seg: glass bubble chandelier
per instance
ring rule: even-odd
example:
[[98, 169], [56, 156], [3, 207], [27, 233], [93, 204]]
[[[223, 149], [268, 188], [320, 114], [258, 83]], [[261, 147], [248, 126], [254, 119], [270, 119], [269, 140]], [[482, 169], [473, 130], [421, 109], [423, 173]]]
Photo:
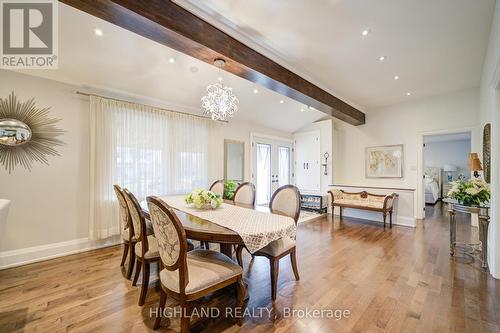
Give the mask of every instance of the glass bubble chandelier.
[[233, 93], [232, 88], [227, 86], [223, 85], [221, 76], [220, 75], [221, 68], [225, 65], [225, 61], [222, 59], [216, 59], [214, 63], [219, 69], [219, 83], [211, 84], [207, 86], [206, 90], [207, 94], [201, 98], [201, 103], [204, 110], [203, 114], [210, 116], [212, 120], [220, 120], [224, 121], [228, 117], [232, 117], [237, 110], [237, 105], [239, 101]]

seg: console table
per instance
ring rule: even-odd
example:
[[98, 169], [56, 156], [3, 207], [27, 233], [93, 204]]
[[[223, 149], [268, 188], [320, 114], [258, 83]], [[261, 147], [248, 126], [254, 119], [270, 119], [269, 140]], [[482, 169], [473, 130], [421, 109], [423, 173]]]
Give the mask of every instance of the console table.
[[457, 244], [456, 239], [456, 221], [455, 217], [456, 213], [477, 214], [479, 219], [479, 239], [481, 243], [481, 255], [477, 256], [472, 253], [467, 254], [480, 261], [483, 269], [488, 271], [487, 254], [488, 228], [490, 219], [489, 212], [490, 206], [476, 206], [461, 204], [451, 199], [444, 199], [443, 201], [449, 204], [449, 208], [450, 234], [450, 254], [452, 257], [455, 253], [455, 249]]

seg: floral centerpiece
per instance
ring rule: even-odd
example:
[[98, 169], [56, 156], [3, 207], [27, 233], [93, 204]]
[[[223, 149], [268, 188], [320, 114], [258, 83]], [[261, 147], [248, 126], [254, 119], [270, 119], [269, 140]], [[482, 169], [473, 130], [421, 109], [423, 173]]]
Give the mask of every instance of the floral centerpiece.
[[215, 209], [219, 207], [223, 201], [221, 197], [213, 192], [208, 190], [198, 189], [185, 196], [185, 200], [186, 204], [192, 204], [198, 209]]
[[461, 180], [452, 182], [452, 186], [447, 195], [451, 198], [457, 200], [460, 204], [473, 205], [481, 206], [489, 202], [491, 194], [489, 185], [482, 180], [478, 180], [474, 179], [474, 180], [465, 181]]

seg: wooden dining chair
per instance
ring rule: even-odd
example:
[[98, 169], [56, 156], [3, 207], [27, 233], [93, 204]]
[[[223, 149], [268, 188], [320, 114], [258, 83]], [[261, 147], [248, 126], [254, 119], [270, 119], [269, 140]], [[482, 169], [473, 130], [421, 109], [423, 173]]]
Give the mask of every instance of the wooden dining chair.
[[[296, 280], [300, 279], [297, 266], [296, 253], [296, 241], [289, 238], [281, 238], [270, 243], [266, 246], [252, 254], [255, 256], [264, 256], [270, 260], [270, 268], [272, 297], [273, 301], [276, 300], [279, 269], [279, 260], [285, 256], [290, 255], [291, 264]], [[300, 193], [297, 187], [290, 185], [286, 185], [277, 189], [272, 196], [269, 206], [271, 213], [288, 216], [294, 219], [296, 225], [300, 214]], [[239, 265], [243, 266], [242, 255], [243, 246], [238, 246], [236, 254]]]
[[154, 235], [146, 235], [146, 220], [139, 204], [135, 196], [125, 188], [124, 192], [126, 201], [130, 214], [136, 241], [134, 248], [136, 259], [136, 269], [132, 285], [136, 286], [141, 271], [142, 269], [142, 282], [141, 291], [139, 299], [139, 305], [142, 306], [144, 304], [149, 284], [150, 272], [150, 264], [153, 262], [159, 262], [160, 258], [158, 248], [158, 242]]
[[[179, 301], [182, 310], [181, 319], [181, 333], [189, 332], [190, 324], [190, 315], [192, 311], [192, 302], [227, 286], [234, 284], [237, 289], [237, 299], [236, 306], [240, 308], [242, 314], [246, 290], [242, 277], [242, 268], [222, 253], [208, 250], [199, 249], [187, 252], [187, 243], [185, 231], [174, 212], [167, 204], [157, 197], [148, 197], [147, 201], [154, 229], [158, 239], [158, 247], [161, 258], [160, 284], [161, 288], [159, 307], [159, 314], [163, 312], [168, 295]], [[159, 329], [161, 322], [161, 314], [155, 319], [154, 329]], [[241, 318], [237, 323], [241, 325]]]
[[249, 205], [254, 206], [255, 205], [256, 193], [254, 184], [250, 182], [244, 182], [239, 185], [235, 191], [233, 197], [233, 204], [236, 205], [241, 204], [251, 206]]
[[224, 180], [217, 180], [210, 186], [209, 190], [221, 196], [221, 198], [224, 198]]
[[127, 257], [130, 253], [128, 266], [126, 274], [127, 279], [130, 279], [133, 271], [135, 260], [135, 253], [134, 249], [136, 241], [134, 232], [134, 228], [132, 224], [129, 210], [126, 202], [125, 195], [122, 189], [119, 185], [113, 185], [113, 186], [119, 205], [120, 222], [122, 230], [121, 233], [124, 245], [124, 249], [120, 266], [123, 267]]

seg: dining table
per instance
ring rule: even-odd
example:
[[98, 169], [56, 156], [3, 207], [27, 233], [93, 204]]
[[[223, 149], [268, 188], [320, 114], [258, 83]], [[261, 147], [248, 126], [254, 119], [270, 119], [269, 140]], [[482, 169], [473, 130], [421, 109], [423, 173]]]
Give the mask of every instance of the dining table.
[[[220, 245], [220, 252], [233, 259], [233, 245], [245, 245], [243, 238], [235, 231], [203, 218], [201, 218], [193, 214], [177, 208], [171, 207], [177, 216], [184, 229], [188, 239], [194, 240], [202, 242], [217, 243]], [[229, 204], [244, 209], [250, 209], [259, 212], [275, 215], [284, 215], [271, 213], [269, 208], [265, 206], [229, 203], [226, 201], [221, 205], [227, 205]], [[143, 213], [147, 219], [150, 219], [150, 215], [146, 200], [145, 200], [140, 203]]]

